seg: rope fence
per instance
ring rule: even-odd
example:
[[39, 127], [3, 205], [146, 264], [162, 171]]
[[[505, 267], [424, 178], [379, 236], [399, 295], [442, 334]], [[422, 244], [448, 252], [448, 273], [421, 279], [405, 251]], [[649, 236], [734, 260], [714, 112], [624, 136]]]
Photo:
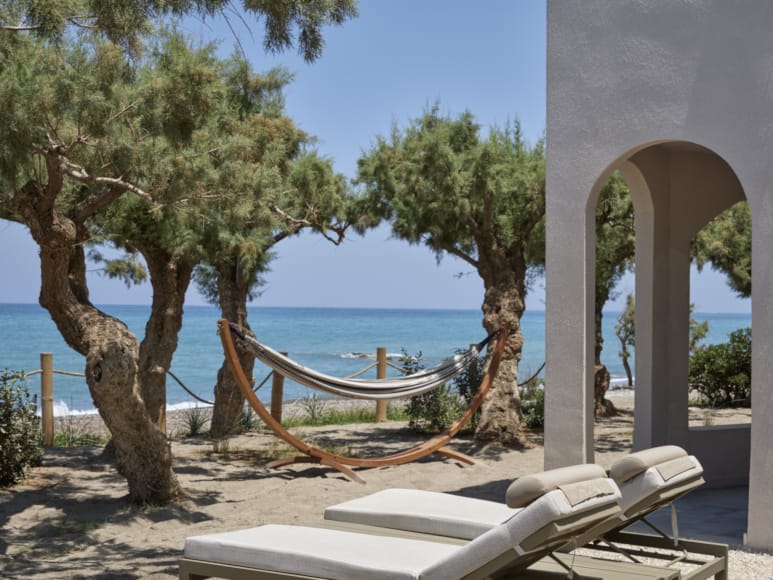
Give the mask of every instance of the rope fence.
[[[41, 375], [41, 413], [44, 445], [51, 448], [54, 443], [54, 416], [53, 375], [57, 374], [74, 377], [85, 377], [85, 373], [60, 370], [53, 368], [53, 354], [49, 352], [40, 353], [41, 368], [23, 374], [27, 377]], [[252, 390], [258, 392], [271, 378], [272, 382], [271, 407], [271, 416], [281, 423], [282, 415], [284, 381], [285, 377], [272, 370]], [[387, 366], [404, 373], [408, 373], [409, 369], [397, 365], [388, 360], [385, 347], [377, 347], [376, 362], [369, 364], [364, 368], [348, 376], [347, 378], [356, 378], [376, 367], [377, 379], [387, 378]], [[190, 396], [201, 403], [212, 406], [214, 402], [203, 398], [187, 387], [172, 371], [168, 369], [167, 374]], [[380, 400], [376, 402], [376, 422], [386, 421], [387, 411], [387, 401]], [[517, 386], [522, 386], [535, 378], [545, 366], [544, 362], [534, 375]]]

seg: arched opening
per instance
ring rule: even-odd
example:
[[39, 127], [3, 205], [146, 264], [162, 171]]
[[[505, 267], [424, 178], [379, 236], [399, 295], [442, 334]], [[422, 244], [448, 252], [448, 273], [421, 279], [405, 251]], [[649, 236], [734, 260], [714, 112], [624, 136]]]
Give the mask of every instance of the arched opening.
[[599, 192], [594, 213], [595, 231], [594, 355], [593, 370], [594, 444], [596, 450], [604, 452], [615, 449], [630, 431], [633, 417], [633, 402], [634, 326], [632, 316], [634, 312], [632, 279], [635, 256], [635, 236], [633, 203], [627, 184], [620, 171], [614, 171]]
[[[618, 166], [630, 190], [634, 205], [636, 238], [635, 279], [635, 378], [633, 448], [638, 449], [664, 444], [676, 444], [686, 447], [700, 458], [706, 469], [706, 479], [717, 486], [744, 482], [748, 476], [749, 433], [743, 430], [689, 428], [689, 344], [691, 243], [697, 232], [724, 210], [745, 198], [736, 174], [724, 160], [714, 152], [694, 143], [667, 141], [646, 145], [622, 157]], [[733, 463], [727, 464], [728, 449], [732, 449]]]

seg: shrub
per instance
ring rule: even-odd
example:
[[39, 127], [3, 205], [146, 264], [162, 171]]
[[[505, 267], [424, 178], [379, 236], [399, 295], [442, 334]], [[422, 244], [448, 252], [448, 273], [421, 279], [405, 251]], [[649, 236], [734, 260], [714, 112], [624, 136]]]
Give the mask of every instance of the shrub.
[[0, 488], [13, 485], [24, 479], [30, 467], [41, 464], [43, 455], [43, 446], [40, 420], [36, 415], [36, 397], [30, 396], [22, 375], [6, 370], [0, 374]]
[[240, 419], [241, 431], [246, 433], [254, 431], [260, 427], [261, 423], [260, 419], [249, 404], [245, 402]]
[[729, 342], [702, 347], [696, 350], [690, 360], [689, 373], [689, 386], [700, 394], [711, 407], [747, 405], [751, 405], [751, 328], [743, 328], [730, 333]]
[[447, 428], [457, 417], [460, 411], [459, 397], [454, 389], [448, 385], [441, 385], [431, 391], [412, 397], [407, 407], [409, 418], [409, 427], [421, 431], [441, 431]]
[[[458, 407], [455, 394], [451, 394], [450, 390], [445, 384], [428, 392], [410, 398], [405, 410], [409, 419], [409, 427], [419, 431], [435, 431], [444, 429], [452, 421]], [[407, 373], [414, 373], [424, 368], [421, 352], [411, 356], [403, 349], [399, 362]]]
[[319, 396], [318, 396], [316, 392], [302, 398], [301, 403], [307, 420], [307, 424], [314, 426], [324, 424], [324, 417], [327, 401], [323, 398]]
[[[483, 377], [486, 357], [480, 356], [469, 365], [455, 378], [453, 384], [467, 407], [478, 392]], [[479, 407], [471, 419], [468, 428], [475, 429], [479, 422], [481, 411]]]
[[54, 438], [54, 446], [61, 448], [69, 448], [90, 445], [98, 445], [107, 443], [107, 439], [99, 434], [89, 431], [80, 420], [71, 415], [58, 418], [56, 422], [57, 426]]
[[182, 412], [182, 421], [186, 427], [185, 436], [194, 437], [201, 435], [205, 432], [206, 424], [211, 420], [211, 411], [207, 408], [196, 406], [185, 408]]
[[523, 420], [526, 426], [531, 429], [539, 429], [544, 427], [544, 389], [534, 389], [531, 393], [531, 399], [524, 401], [523, 408]]
[[[480, 357], [465, 368], [453, 381], [452, 385], [443, 385], [426, 393], [411, 398], [406, 408], [410, 427], [422, 431], [438, 431], [448, 428], [459, 416], [463, 410], [477, 393], [483, 373], [485, 357]], [[415, 356], [408, 356], [404, 350], [400, 360], [401, 364], [410, 372], [415, 372], [423, 368], [421, 361], [421, 353]], [[480, 409], [469, 422], [469, 427], [473, 428], [477, 425], [480, 415]]]

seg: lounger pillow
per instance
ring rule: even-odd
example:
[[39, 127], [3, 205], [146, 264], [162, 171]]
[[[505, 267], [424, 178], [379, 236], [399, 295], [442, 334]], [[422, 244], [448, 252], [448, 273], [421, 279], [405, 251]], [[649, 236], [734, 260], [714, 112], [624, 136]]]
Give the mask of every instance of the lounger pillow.
[[610, 473], [610, 477], [619, 483], [627, 481], [642, 473], [651, 467], [674, 460], [687, 457], [687, 452], [680, 447], [673, 445], [665, 445], [633, 453], [618, 460], [613, 464]]
[[540, 473], [523, 476], [514, 481], [508, 488], [506, 494], [506, 505], [511, 508], [518, 508], [526, 506], [537, 498], [542, 496], [549, 492], [571, 484], [582, 482], [587, 482], [598, 479], [603, 479], [607, 477], [605, 470], [596, 464], [583, 464], [545, 471]]

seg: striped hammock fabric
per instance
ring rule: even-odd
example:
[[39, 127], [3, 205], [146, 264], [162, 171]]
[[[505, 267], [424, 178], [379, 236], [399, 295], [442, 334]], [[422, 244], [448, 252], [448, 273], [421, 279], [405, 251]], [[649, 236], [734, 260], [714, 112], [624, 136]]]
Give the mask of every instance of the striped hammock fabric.
[[229, 323], [232, 332], [242, 340], [256, 358], [282, 375], [308, 387], [331, 394], [349, 398], [382, 400], [416, 396], [432, 390], [452, 379], [459, 374], [477, 358], [481, 349], [495, 337], [496, 332], [464, 352], [442, 362], [437, 366], [400, 377], [370, 380], [354, 378], [341, 378], [323, 374], [294, 361], [288, 357], [247, 335], [235, 324]]

